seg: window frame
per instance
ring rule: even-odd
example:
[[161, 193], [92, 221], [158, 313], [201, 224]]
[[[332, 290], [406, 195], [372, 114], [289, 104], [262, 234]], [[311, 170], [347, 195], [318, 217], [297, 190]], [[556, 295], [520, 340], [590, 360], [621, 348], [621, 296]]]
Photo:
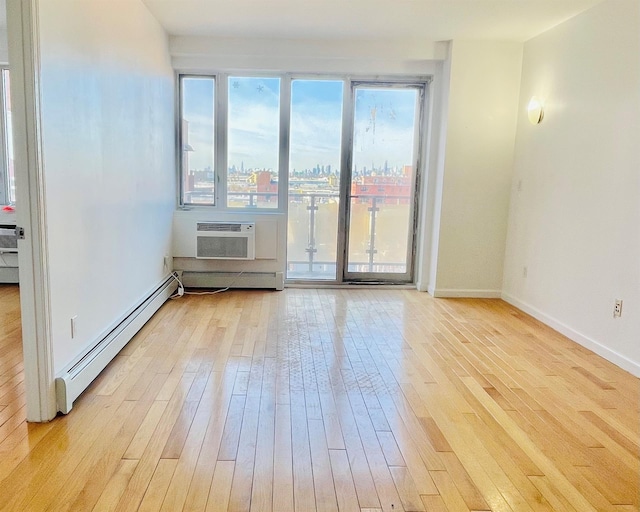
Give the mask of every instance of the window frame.
[[[203, 207], [208, 208], [217, 208], [219, 203], [219, 198], [220, 178], [218, 174], [220, 149], [218, 119], [219, 115], [218, 100], [218, 84], [219, 78], [217, 74], [207, 73], [176, 73], [178, 95], [176, 102], [177, 117], [176, 124], [177, 135], [176, 139], [177, 151], [177, 155], [176, 162], [178, 170], [178, 205], [182, 208], [187, 209]], [[186, 203], [184, 200], [185, 169], [183, 167], [184, 160], [183, 155], [184, 150], [183, 145], [183, 78], [212, 79], [214, 84], [214, 114], [213, 118], [214, 126], [214, 144], [213, 148], [214, 152], [213, 164], [214, 182], [214, 204], [190, 203]]]
[[[176, 71], [177, 93], [177, 144], [179, 152], [177, 160], [179, 185], [178, 190], [178, 207], [182, 209], [198, 209], [234, 213], [258, 213], [262, 214], [286, 212], [288, 183], [289, 151], [288, 133], [290, 109], [290, 87], [291, 79], [289, 74], [252, 71], [196, 72]], [[278, 202], [276, 208], [253, 207], [254, 208], [228, 206], [228, 185], [227, 181], [228, 175], [229, 82], [230, 77], [265, 78], [276, 78], [280, 80], [279, 103], [279, 115], [278, 162], [277, 172], [278, 178]], [[184, 174], [182, 154], [183, 127], [182, 82], [183, 78], [212, 78], [214, 82], [214, 204], [184, 203]]]

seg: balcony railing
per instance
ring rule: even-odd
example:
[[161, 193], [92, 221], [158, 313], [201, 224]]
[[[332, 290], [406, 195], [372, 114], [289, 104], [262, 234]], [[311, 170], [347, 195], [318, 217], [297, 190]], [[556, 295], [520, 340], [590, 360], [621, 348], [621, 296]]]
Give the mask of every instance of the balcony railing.
[[[248, 191], [246, 192], [228, 192], [227, 197], [234, 207], [247, 208], [277, 208], [278, 192], [266, 192]], [[184, 199], [186, 203], [191, 204], [213, 205], [215, 199], [213, 187], [209, 188], [202, 187], [194, 190], [184, 192]]]
[[[410, 197], [373, 194], [359, 194], [351, 196], [351, 218], [349, 228], [349, 236], [348, 271], [359, 273], [405, 273], [406, 267], [409, 206]], [[287, 278], [292, 279], [336, 279], [338, 208], [339, 195], [335, 193], [322, 193], [289, 193], [289, 234], [287, 264]], [[296, 205], [306, 205], [304, 210]], [[301, 219], [306, 209], [306, 219]]]

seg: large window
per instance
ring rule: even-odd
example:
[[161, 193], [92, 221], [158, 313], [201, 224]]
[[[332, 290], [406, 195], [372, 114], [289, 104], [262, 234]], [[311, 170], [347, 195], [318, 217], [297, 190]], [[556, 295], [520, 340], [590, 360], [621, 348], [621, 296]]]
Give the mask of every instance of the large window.
[[1, 159], [0, 168], [0, 204], [14, 204], [16, 200], [15, 185], [14, 162], [11, 121], [10, 92], [10, 87], [9, 70], [5, 68], [0, 68], [0, 139], [0, 155]]
[[222, 77], [182, 75], [180, 79], [181, 136], [181, 202], [185, 205], [206, 205], [230, 208], [279, 208], [278, 193], [280, 154], [280, 78], [237, 76]]

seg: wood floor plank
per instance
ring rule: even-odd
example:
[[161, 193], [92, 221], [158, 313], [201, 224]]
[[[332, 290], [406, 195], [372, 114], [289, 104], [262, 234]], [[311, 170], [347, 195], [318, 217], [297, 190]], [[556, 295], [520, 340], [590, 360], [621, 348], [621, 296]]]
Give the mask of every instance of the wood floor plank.
[[334, 483], [334, 477], [332, 472], [323, 421], [315, 419], [309, 419], [308, 424], [311, 456], [316, 504], [316, 510], [324, 512], [337, 512], [337, 501]]
[[294, 508], [293, 458], [292, 447], [292, 429], [290, 408], [288, 403], [284, 404], [278, 403], [276, 406], [275, 429], [274, 462], [273, 487], [273, 510], [280, 512], [293, 512]]
[[265, 359], [259, 412], [257, 442], [256, 447], [256, 459], [254, 467], [253, 484], [251, 490], [251, 510], [261, 512], [271, 512], [273, 503], [274, 471], [275, 414], [275, 400], [276, 364], [273, 358], [269, 357]]
[[220, 447], [218, 454], [218, 460], [235, 460], [237, 453], [246, 399], [244, 395], [233, 395], [231, 401], [227, 412], [225, 425], [222, 436]]
[[[191, 400], [198, 404], [197, 410], [180, 454], [178, 462], [164, 500], [161, 511], [184, 510], [189, 489], [202, 447], [211, 415], [214, 409], [212, 397], [218, 390], [216, 386], [217, 382], [214, 378], [209, 380], [203, 391], [192, 395], [193, 387], [197, 384], [197, 379], [186, 397], [187, 403]], [[203, 362], [203, 366], [210, 368], [209, 363]]]
[[407, 512], [424, 512], [425, 510], [424, 505], [417, 490], [416, 485], [408, 469], [404, 466], [389, 467], [404, 509]]
[[135, 434], [122, 458], [125, 459], [140, 459], [166, 410], [167, 405], [167, 401], [155, 401], [151, 406], [145, 418]]
[[164, 500], [170, 482], [178, 463], [177, 459], [160, 459], [156, 467], [150, 482], [142, 500], [137, 510], [143, 512], [151, 512], [160, 510]]
[[339, 512], [356, 512], [360, 511], [357, 495], [355, 489], [347, 455], [345, 450], [336, 450], [330, 449], [329, 452], [334, 484]]
[[229, 409], [237, 365], [235, 361], [230, 362], [225, 372], [213, 371], [211, 380], [217, 392], [207, 398], [211, 404], [211, 413], [206, 433], [200, 449], [184, 507], [184, 511], [202, 511], [206, 506], [215, 469], [224, 427], [225, 419]]
[[422, 495], [421, 498], [426, 510], [429, 512], [450, 512], [446, 504], [440, 495]]
[[117, 505], [138, 463], [138, 460], [121, 459], [116, 470], [111, 476], [109, 480], [92, 509], [92, 512], [112, 512]]
[[251, 505], [251, 492], [254, 474], [258, 426], [263, 374], [265, 365], [263, 356], [264, 344], [255, 344], [253, 358], [243, 415], [242, 425], [238, 445], [238, 449], [229, 506], [233, 510], [240, 512], [249, 512]]
[[227, 512], [228, 508], [234, 471], [235, 467], [235, 462], [222, 460], [217, 462], [213, 475], [210, 490], [206, 507], [206, 512]]

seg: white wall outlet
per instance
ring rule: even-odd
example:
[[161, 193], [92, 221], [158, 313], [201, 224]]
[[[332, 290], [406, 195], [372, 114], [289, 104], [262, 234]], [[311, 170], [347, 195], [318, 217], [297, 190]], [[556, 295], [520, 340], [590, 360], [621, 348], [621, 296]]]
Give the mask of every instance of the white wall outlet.
[[77, 315], [71, 317], [70, 321], [71, 337], [72, 339], [75, 338], [75, 337], [77, 333], [77, 324], [76, 326], [77, 320]]
[[165, 255], [163, 259], [164, 270], [168, 271], [169, 270], [171, 269], [171, 260], [170, 256]]
[[622, 311], [623, 300], [621, 299], [616, 299], [614, 303], [614, 307], [613, 316], [614, 318], [621, 317]]
[[522, 274], [523, 278], [526, 278], [528, 275], [528, 268], [529, 267], [525, 266], [523, 268]]

